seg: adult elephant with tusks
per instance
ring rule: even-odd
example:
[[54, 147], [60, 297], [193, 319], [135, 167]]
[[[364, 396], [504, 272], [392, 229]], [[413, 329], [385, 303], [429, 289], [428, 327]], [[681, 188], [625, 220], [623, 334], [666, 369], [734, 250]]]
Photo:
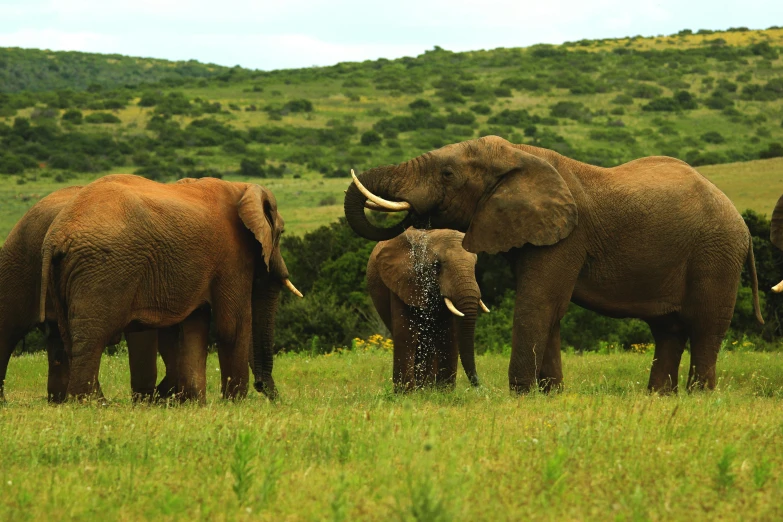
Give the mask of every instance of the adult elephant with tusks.
[[181, 323], [185, 325], [178, 353], [177, 392], [188, 398], [202, 398], [205, 392], [206, 333], [209, 316], [202, 312], [208, 304], [217, 335], [223, 397], [230, 398], [245, 396], [248, 383], [248, 364], [251, 359], [256, 389], [272, 398], [278, 394], [272, 377], [274, 322], [280, 290], [285, 286], [298, 293], [288, 279], [288, 272], [279, 250], [279, 240], [285, 226], [273, 194], [261, 186], [208, 178], [163, 184], [132, 175], [108, 175], [82, 188], [57, 216], [45, 236], [42, 247], [41, 304], [50, 291], [71, 367], [67, 395], [79, 398], [95, 394], [101, 353], [106, 342], [126, 328], [162, 328]]
[[[358, 235], [377, 241], [393, 238], [409, 224], [426, 220], [434, 228], [451, 228], [465, 232], [463, 245], [469, 252], [509, 252], [517, 284], [509, 378], [511, 390], [524, 393], [537, 385], [545, 391], [561, 385], [560, 322], [570, 302], [612, 317], [637, 317], [649, 323], [656, 345], [648, 389], [664, 393], [677, 391], [680, 359], [689, 339], [691, 349], [688, 388], [715, 388], [717, 354], [732, 317], [742, 266], [747, 263], [751, 273], [756, 318], [762, 324], [750, 232], [729, 199], [709, 181], [684, 162], [668, 157], [646, 157], [612, 168], [591, 166], [538, 147], [512, 144], [496, 135], [450, 145], [397, 165], [373, 168], [355, 177], [345, 196], [345, 216]], [[386, 229], [372, 225], [365, 214], [365, 209], [409, 212], [402, 222]]]
[[479, 386], [474, 354], [474, 337], [476, 321], [479, 309], [489, 312], [481, 300], [480, 290], [475, 278], [476, 256], [462, 249], [463, 233], [451, 230], [418, 230], [410, 228], [396, 238], [378, 243], [372, 252], [367, 265], [367, 286], [375, 308], [392, 335], [394, 343], [393, 380], [395, 391], [407, 391], [416, 387], [433, 384], [451, 387], [455, 386], [458, 358], [472, 386]]

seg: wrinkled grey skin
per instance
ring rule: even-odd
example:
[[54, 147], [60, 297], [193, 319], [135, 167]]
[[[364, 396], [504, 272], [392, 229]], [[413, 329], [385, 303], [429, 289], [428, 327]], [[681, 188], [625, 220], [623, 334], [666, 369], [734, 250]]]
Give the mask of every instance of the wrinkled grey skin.
[[[410, 228], [396, 238], [378, 243], [372, 252], [367, 267], [367, 280], [368, 290], [377, 311], [392, 335], [394, 343], [394, 356], [393, 379], [395, 391], [405, 391], [427, 384], [435, 384], [453, 387], [456, 381], [457, 359], [461, 359], [464, 370], [473, 387], [479, 385], [474, 356], [474, 335], [481, 294], [475, 278], [476, 256], [464, 250], [461, 245], [464, 234], [451, 230], [435, 230], [427, 231]], [[465, 317], [457, 317], [446, 308], [443, 297], [448, 297]]]
[[545, 390], [562, 385], [559, 323], [570, 301], [611, 317], [637, 317], [649, 323], [656, 345], [648, 389], [663, 392], [676, 392], [680, 360], [688, 339], [692, 350], [687, 388], [715, 387], [717, 353], [731, 321], [743, 263], [747, 263], [752, 275], [755, 312], [760, 323], [757, 287], [749, 230], [729, 199], [705, 178], [682, 161], [665, 157], [647, 157], [608, 169], [584, 164], [547, 149], [513, 144], [494, 135], [440, 148], [398, 165], [374, 168], [359, 175], [360, 182], [377, 197], [410, 204], [410, 215], [399, 225], [386, 229], [373, 226], [363, 213], [367, 198], [352, 183], [345, 195], [345, 216], [356, 233], [377, 242], [395, 237], [412, 221], [427, 221], [434, 228], [449, 228], [465, 232], [463, 245], [468, 252], [509, 253], [517, 285], [509, 379], [511, 389], [522, 393], [537, 385]]
[[[78, 185], [58, 190], [40, 200], [20, 219], [10, 233], [0, 253], [0, 400], [4, 400], [4, 385], [10, 358], [16, 345], [28, 332], [40, 324], [39, 300], [41, 284], [41, 248], [46, 231], [61, 209], [82, 189]], [[145, 332], [126, 332], [131, 369], [131, 388], [135, 399], [149, 399], [155, 394], [157, 370], [156, 362], [158, 341], [158, 331], [152, 330]], [[69, 362], [64, 350], [51, 301], [46, 305], [46, 336], [49, 365], [47, 392], [50, 401], [57, 402], [64, 400], [69, 378]], [[168, 331], [162, 331], [161, 353], [167, 366], [175, 366], [169, 347], [177, 343], [178, 327], [174, 326]], [[166, 387], [166, 377], [161, 385]]]

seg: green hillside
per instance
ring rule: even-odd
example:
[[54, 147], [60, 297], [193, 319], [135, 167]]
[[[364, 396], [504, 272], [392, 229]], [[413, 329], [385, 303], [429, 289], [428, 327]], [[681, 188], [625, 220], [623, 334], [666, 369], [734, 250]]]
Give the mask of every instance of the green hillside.
[[[88, 181], [108, 172], [134, 172], [159, 180], [205, 175], [257, 180], [273, 188], [281, 201], [281, 210], [296, 234], [338, 217], [349, 170], [397, 162], [449, 143], [490, 134], [550, 148], [589, 163], [612, 166], [640, 156], [661, 154], [679, 157], [698, 167], [783, 157], [783, 29], [749, 30], [741, 28], [725, 32], [685, 31], [668, 37], [581, 41], [562, 45], [456, 53], [436, 48], [417, 57], [268, 72], [123, 57], [13, 49], [0, 50], [0, 78], [19, 78], [15, 85], [0, 79], [7, 92], [0, 95], [0, 241], [31, 202], [62, 185]], [[748, 169], [730, 167], [714, 179], [742, 206], [768, 212], [780, 189], [769, 192], [751, 187], [764, 179], [779, 188], [780, 163], [771, 161], [751, 177], [737, 174]]]

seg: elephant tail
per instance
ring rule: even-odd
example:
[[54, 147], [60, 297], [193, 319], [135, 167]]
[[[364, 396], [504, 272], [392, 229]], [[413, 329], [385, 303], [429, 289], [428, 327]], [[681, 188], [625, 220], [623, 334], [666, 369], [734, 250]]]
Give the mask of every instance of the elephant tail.
[[749, 246], [746, 261], [750, 275], [753, 300], [753, 307], [756, 318], [760, 325], [765, 323], [761, 313], [759, 301], [759, 295], [758, 284], [754, 253], [753, 249], [752, 236], [749, 236]]
[[39, 309], [39, 318], [42, 323], [46, 321], [46, 300], [51, 268], [53, 245], [45, 239], [42, 248], [42, 259], [41, 280]]

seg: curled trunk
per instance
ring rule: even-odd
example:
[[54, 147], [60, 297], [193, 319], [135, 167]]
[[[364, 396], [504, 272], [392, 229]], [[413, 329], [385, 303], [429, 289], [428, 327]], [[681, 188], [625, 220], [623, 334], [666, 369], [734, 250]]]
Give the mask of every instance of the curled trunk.
[[[402, 222], [387, 228], [377, 226], [371, 223], [365, 214], [365, 204], [368, 198], [352, 183], [346, 192], [344, 202], [344, 210], [346, 218], [349, 224], [357, 234], [367, 239], [375, 241], [382, 241], [391, 239], [402, 233], [407, 227], [411, 219], [410, 213]], [[363, 173], [360, 177], [362, 184], [374, 194], [389, 199], [393, 199], [394, 195], [390, 193], [390, 183], [395, 171], [395, 167], [379, 167]]]

